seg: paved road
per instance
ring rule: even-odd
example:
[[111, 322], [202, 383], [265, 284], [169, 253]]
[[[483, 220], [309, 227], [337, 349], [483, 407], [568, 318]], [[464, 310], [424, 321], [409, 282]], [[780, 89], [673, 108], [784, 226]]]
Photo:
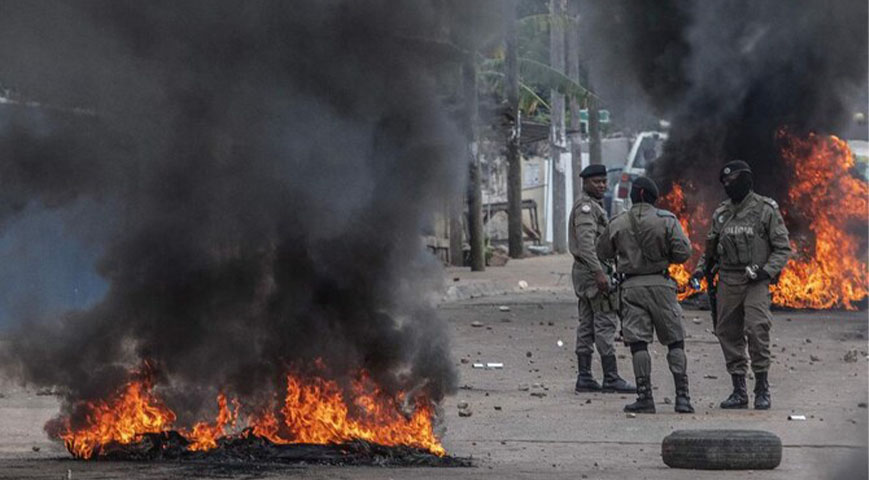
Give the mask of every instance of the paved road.
[[[325, 478], [369, 479], [380, 478], [423, 478], [706, 479], [771, 479], [866, 478], [867, 422], [867, 320], [865, 312], [777, 312], [772, 333], [775, 356], [771, 376], [774, 409], [765, 412], [747, 411], [725, 412], [714, 406], [729, 393], [729, 382], [716, 340], [709, 332], [710, 321], [707, 312], [686, 311], [687, 350], [695, 415], [676, 415], [666, 401], [673, 398], [673, 385], [665, 364], [666, 347], [652, 346], [654, 392], [659, 414], [627, 418], [620, 409], [633, 399], [626, 395], [572, 393], [575, 359], [572, 351], [576, 313], [569, 290], [515, 294], [445, 304], [439, 307], [453, 329], [455, 361], [461, 372], [460, 391], [445, 402], [445, 446], [452, 454], [473, 457], [478, 467], [466, 469], [412, 469], [250, 466], [216, 469], [199, 465], [70, 461], [61, 446], [47, 440], [41, 428], [45, 420], [56, 413], [56, 399], [6, 385], [0, 387], [5, 396], [0, 399], [0, 478], [61, 479], [71, 473], [73, 479], [138, 478]], [[783, 464], [772, 472], [699, 472], [668, 469], [660, 460], [660, 442], [670, 431], [685, 428], [759, 428], [777, 433], [785, 444]], [[632, 379], [628, 349], [620, 347], [620, 369]], [[504, 362], [503, 370], [482, 370], [471, 368], [474, 362]], [[456, 404], [468, 401], [473, 416], [459, 418]], [[847, 363], [843, 358], [851, 348], [861, 352], [858, 362]], [[789, 413], [805, 414], [809, 420], [800, 422], [786, 420]]]

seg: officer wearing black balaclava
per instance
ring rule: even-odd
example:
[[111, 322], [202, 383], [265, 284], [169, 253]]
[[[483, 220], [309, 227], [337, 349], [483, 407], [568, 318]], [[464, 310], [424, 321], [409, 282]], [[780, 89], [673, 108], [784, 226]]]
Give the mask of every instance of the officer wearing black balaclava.
[[729, 199], [722, 202], [714, 212], [703, 255], [692, 277], [699, 280], [718, 264], [719, 276], [717, 299], [718, 322], [715, 329], [732, 381], [733, 393], [719, 405], [724, 409], [747, 408], [749, 403], [746, 382], [749, 359], [755, 376], [755, 409], [769, 409], [771, 405], [768, 377], [770, 362], [769, 344], [771, 321], [769, 286], [771, 281], [777, 278], [791, 254], [787, 230], [776, 201], [753, 192], [753, 174], [749, 165], [740, 159], [724, 164], [718, 177]]
[[691, 244], [675, 215], [669, 211], [656, 208], [654, 204], [658, 196], [658, 189], [653, 180], [640, 176], [633, 181], [630, 195], [633, 204], [630, 210], [615, 217], [604, 230], [596, 245], [598, 257], [615, 262], [624, 280], [620, 283], [622, 328], [623, 337], [631, 350], [637, 389], [637, 401], [624, 407], [625, 411], [631, 413], [656, 413], [651, 382], [651, 358], [647, 348], [655, 333], [660, 342], [668, 347], [667, 361], [674, 379], [676, 397], [674, 409], [678, 413], [693, 413], [688, 390], [687, 361], [684, 351], [684, 328], [682, 322], [682, 311], [676, 296], [676, 284], [668, 275], [669, 264], [682, 264], [690, 258], [692, 251]]

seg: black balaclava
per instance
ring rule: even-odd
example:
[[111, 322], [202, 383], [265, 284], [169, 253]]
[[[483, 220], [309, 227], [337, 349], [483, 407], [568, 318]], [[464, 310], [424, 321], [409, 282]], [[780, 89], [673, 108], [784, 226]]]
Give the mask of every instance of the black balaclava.
[[630, 197], [633, 204], [645, 203], [650, 204], [654, 204], [658, 197], [659, 193], [657, 186], [654, 181], [647, 177], [640, 176], [633, 181], [630, 193]]
[[743, 171], [739, 173], [736, 179], [724, 187], [726, 193], [733, 203], [740, 203], [748, 194], [751, 190], [753, 185], [753, 178], [751, 173]]

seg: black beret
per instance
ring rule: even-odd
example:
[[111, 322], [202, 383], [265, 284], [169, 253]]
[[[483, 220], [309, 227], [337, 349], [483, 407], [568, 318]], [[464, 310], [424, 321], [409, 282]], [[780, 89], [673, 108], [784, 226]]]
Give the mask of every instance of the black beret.
[[593, 164], [586, 167], [581, 171], [580, 176], [581, 178], [585, 178], [601, 176], [607, 176], [607, 170], [605, 166], [600, 164]]
[[739, 160], [734, 160], [729, 162], [724, 165], [719, 173], [719, 180], [721, 180], [726, 176], [736, 172], [744, 172], [753, 173], [750, 167], [745, 161]]
[[642, 189], [656, 198], [658, 197], [659, 193], [658, 187], [655, 182], [651, 179], [647, 177], [643, 176], [639, 176], [633, 180], [631, 188], [638, 190]]

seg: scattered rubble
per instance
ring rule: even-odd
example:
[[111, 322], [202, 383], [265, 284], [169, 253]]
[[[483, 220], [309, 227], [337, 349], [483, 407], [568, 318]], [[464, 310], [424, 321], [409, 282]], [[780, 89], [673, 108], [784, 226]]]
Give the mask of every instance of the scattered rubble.
[[511, 311], [510, 307], [505, 305], [503, 305], [498, 307], [500, 312], [507, 312]]
[[847, 363], [856, 363], [859, 359], [859, 355], [856, 349], [851, 349], [853, 350], [850, 350], [845, 354], [843, 359]]
[[810, 355], [810, 360], [813, 362], [819, 362], [821, 359], [818, 357], [814, 355]]
[[474, 320], [476, 321], [472, 321], [470, 325], [473, 327], [483, 327], [484, 325], [484, 323], [480, 321]]

